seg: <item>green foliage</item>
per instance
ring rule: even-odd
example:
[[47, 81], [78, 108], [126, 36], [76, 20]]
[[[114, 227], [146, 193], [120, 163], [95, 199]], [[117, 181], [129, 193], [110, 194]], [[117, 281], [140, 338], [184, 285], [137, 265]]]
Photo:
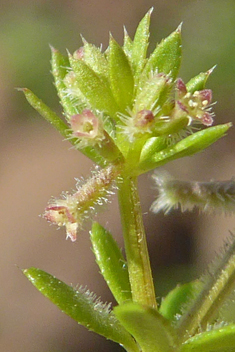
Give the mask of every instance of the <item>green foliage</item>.
[[117, 302], [120, 304], [127, 300], [132, 300], [131, 289], [129, 281], [128, 271], [127, 264], [117, 244], [110, 233], [106, 230], [99, 224], [95, 222], [92, 227], [90, 235], [94, 253], [96, 258], [96, 261], [104, 278], [107, 283]]
[[147, 308], [137, 304], [131, 302], [119, 306], [114, 309], [115, 314], [123, 325], [134, 337], [138, 343], [140, 347], [142, 352], [170, 352], [173, 348], [177, 346], [177, 340], [176, 333], [172, 327], [167, 319], [164, 319], [162, 315], [158, 313], [155, 309], [151, 308]]
[[40, 292], [48, 298], [65, 313], [90, 330], [94, 331], [108, 339], [112, 340], [121, 344], [128, 350], [133, 351], [137, 350], [133, 339], [121, 325], [110, 310], [109, 305], [102, 303], [91, 291], [81, 288], [75, 289], [67, 285], [53, 276], [39, 269], [34, 268], [30, 268], [23, 271], [27, 277]]
[[[89, 329], [120, 344], [129, 352], [174, 352], [207, 351], [222, 352], [235, 350], [235, 318], [229, 320], [230, 325], [226, 325], [226, 317], [221, 313], [232, 292], [235, 275], [234, 254], [235, 240], [226, 250], [223, 257], [210, 273], [209, 278], [179, 286], [170, 292], [162, 302], [160, 308], [157, 307], [137, 186], [137, 176], [181, 157], [191, 156], [205, 149], [224, 136], [230, 127], [230, 123], [211, 127], [214, 115], [211, 111], [212, 92], [205, 85], [212, 69], [193, 78], [185, 85], [182, 79], [177, 79], [181, 61], [181, 25], [159, 44], [148, 59], [147, 54], [151, 9], [141, 21], [132, 40], [125, 29], [123, 47], [110, 36], [109, 46], [105, 52], [83, 40], [83, 46], [67, 58], [60, 54], [56, 49], [52, 49], [52, 72], [60, 101], [64, 111], [66, 122], [58, 116], [28, 89], [23, 89], [26, 98], [32, 106], [78, 149], [100, 167], [87, 182], [79, 183], [74, 194], [63, 193], [62, 198], [51, 201], [45, 211], [44, 217], [58, 226], [65, 226], [68, 237], [75, 242], [77, 232], [86, 218], [94, 213], [97, 207], [107, 202], [107, 196], [117, 188], [125, 249], [125, 258], [110, 233], [97, 223], [93, 223], [90, 237], [97, 263], [104, 278], [118, 304], [114, 309], [96, 299], [95, 295], [83, 289], [74, 289], [42, 270], [33, 268], [27, 269], [23, 272], [36, 288], [64, 312]], [[225, 183], [222, 190], [229, 200], [233, 203], [234, 185]], [[164, 204], [166, 193], [159, 198], [160, 209], [170, 209], [168, 198]], [[221, 198], [221, 192], [215, 192], [216, 196]], [[208, 206], [206, 198], [204, 208]]]

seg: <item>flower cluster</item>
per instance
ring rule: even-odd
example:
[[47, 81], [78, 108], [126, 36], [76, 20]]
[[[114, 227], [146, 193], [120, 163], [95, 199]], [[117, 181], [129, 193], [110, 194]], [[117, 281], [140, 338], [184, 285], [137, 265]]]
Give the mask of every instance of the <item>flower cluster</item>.
[[[164, 164], [171, 160], [194, 154], [204, 149], [224, 135], [231, 125], [229, 124], [211, 127], [194, 132], [188, 126], [196, 121], [207, 127], [213, 124], [213, 115], [211, 111], [212, 91], [204, 88], [212, 69], [193, 78], [186, 85], [181, 78], [177, 79], [181, 61], [181, 25], [159, 44], [147, 59], [147, 55], [151, 9], [140, 22], [133, 40], [124, 31], [124, 43], [122, 47], [110, 36], [109, 45], [107, 49], [103, 51], [83, 39], [83, 46], [67, 57], [62, 55], [58, 50], [52, 48], [52, 71], [60, 100], [67, 123], [64, 122], [34, 95], [27, 89], [23, 90], [30, 104], [34, 107], [60, 131], [73, 145], [103, 169], [109, 166], [114, 170], [113, 175], [117, 176], [120, 172], [128, 177], [137, 176]], [[82, 194], [86, 193], [85, 197], [87, 204], [81, 207], [81, 191], [61, 199], [55, 199], [47, 206], [44, 218], [60, 226], [65, 225], [67, 232], [67, 236], [74, 240], [84, 218], [84, 209], [92, 208], [100, 195], [99, 186], [101, 171], [94, 178], [92, 192], [88, 192], [89, 188], [84, 185]]]

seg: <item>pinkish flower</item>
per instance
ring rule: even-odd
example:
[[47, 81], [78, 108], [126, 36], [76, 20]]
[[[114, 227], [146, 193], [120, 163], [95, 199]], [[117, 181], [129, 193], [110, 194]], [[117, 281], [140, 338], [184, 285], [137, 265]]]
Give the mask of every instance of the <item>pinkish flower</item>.
[[70, 238], [73, 243], [76, 239], [77, 231], [79, 226], [74, 215], [74, 212], [69, 203], [68, 199], [64, 200], [57, 200], [53, 203], [47, 206], [44, 213], [43, 217], [48, 221], [59, 226], [64, 226], [66, 227], [66, 231], [67, 237], [65, 238]]
[[93, 145], [101, 142], [104, 138], [103, 127], [101, 122], [97, 116], [93, 114], [91, 110], [87, 109], [84, 109], [81, 114], [78, 114], [71, 116], [70, 120], [70, 124], [73, 132], [72, 134], [74, 137], [78, 137], [80, 140], [80, 144], [78, 145], [82, 146]]
[[214, 114], [211, 111], [212, 91], [209, 89], [205, 89], [200, 91], [196, 91], [193, 93], [187, 92], [187, 88], [182, 79], [179, 78], [176, 83], [176, 96], [175, 107], [173, 111], [173, 116], [180, 116], [184, 115], [188, 117], [190, 123], [195, 120], [199, 121], [203, 124], [210, 127], [213, 123], [213, 118]]

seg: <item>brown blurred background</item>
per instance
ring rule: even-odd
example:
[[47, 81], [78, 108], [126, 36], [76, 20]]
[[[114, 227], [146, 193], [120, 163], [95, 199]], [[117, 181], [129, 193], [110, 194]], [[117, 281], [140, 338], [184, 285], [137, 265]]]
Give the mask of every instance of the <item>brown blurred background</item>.
[[[36, 290], [21, 273], [20, 268], [35, 266], [50, 272], [67, 283], [86, 285], [106, 302], [112, 300], [105, 283], [100, 275], [90, 248], [88, 227], [80, 234], [76, 243], [66, 242], [64, 229], [56, 231], [56, 227], [50, 226], [39, 216], [52, 195], [57, 196], [64, 190], [71, 190], [75, 184], [74, 177], [89, 176], [92, 165], [87, 159], [71, 148], [69, 144], [28, 106], [22, 94], [16, 91], [14, 87], [27, 87], [31, 89], [55, 110], [61, 113], [50, 73], [50, 44], [65, 53], [65, 48], [72, 52], [81, 46], [80, 32], [90, 42], [107, 47], [109, 30], [121, 44], [123, 35], [123, 23], [132, 37], [139, 20], [150, 7], [154, 6], [151, 25], [152, 35], [152, 46], [168, 35], [183, 21], [183, 57], [181, 77], [186, 81], [201, 71], [206, 71], [214, 65], [218, 65], [208, 83], [214, 93], [216, 124], [234, 120], [235, 94], [235, 2], [231, 0], [167, 0], [113, 0], [25, 1], [0, 0], [0, 51], [0, 194], [1, 206], [0, 337], [0, 352], [84, 352], [88, 350], [105, 351], [121, 351], [121, 348], [84, 329], [63, 314]], [[174, 212], [167, 217], [147, 213], [153, 199], [153, 185], [149, 174], [140, 179], [141, 195], [149, 245], [158, 296], [164, 295], [178, 281], [185, 282], [204, 269], [207, 262], [211, 260], [230, 230], [234, 230], [234, 219], [212, 216]], [[228, 179], [235, 175], [234, 154], [234, 129], [230, 130], [229, 135], [201, 154], [171, 163], [165, 168], [176, 177], [193, 180]], [[121, 233], [116, 198], [99, 217], [99, 221], [111, 231], [122, 247]]]

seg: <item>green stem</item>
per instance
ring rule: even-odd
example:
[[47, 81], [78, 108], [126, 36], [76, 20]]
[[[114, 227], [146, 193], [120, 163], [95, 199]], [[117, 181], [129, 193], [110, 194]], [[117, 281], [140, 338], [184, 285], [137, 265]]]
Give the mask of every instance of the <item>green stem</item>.
[[137, 177], [123, 177], [119, 183], [119, 204], [122, 223], [125, 246], [127, 261], [133, 301], [141, 304], [156, 308], [157, 307], [153, 282], [145, 234], [139, 197], [137, 187]]
[[203, 288], [191, 305], [182, 316], [178, 323], [177, 330], [177, 334], [183, 341], [194, 334], [200, 329], [206, 330], [207, 325], [213, 323], [218, 316], [220, 309], [231, 294], [234, 288], [235, 276], [235, 243], [234, 239], [231, 245], [215, 266], [211, 269], [207, 275], [203, 276], [204, 287]]

